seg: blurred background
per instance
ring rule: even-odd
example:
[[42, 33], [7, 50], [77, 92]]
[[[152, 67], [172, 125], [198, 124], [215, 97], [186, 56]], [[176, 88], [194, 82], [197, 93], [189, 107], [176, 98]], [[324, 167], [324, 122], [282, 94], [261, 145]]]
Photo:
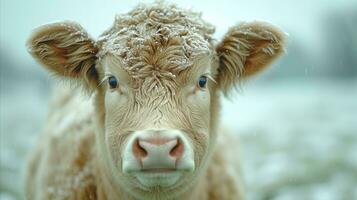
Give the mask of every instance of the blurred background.
[[[261, 1], [257, 0], [232, 0], [206, 1], [176, 0], [177, 5], [202, 12], [205, 19], [217, 27], [215, 36], [219, 40], [229, 27], [240, 21], [265, 20], [277, 25], [289, 34], [287, 53], [266, 71], [243, 84], [242, 90], [229, 101], [224, 100], [222, 116], [222, 121], [231, 126], [240, 139], [242, 165], [247, 192], [247, 200], [348, 200], [357, 199], [357, 34], [357, 0], [302, 0], [298, 1], [286, 0]], [[26, 158], [30, 150], [34, 145], [45, 123], [48, 103], [51, 93], [51, 87], [56, 83], [27, 53], [25, 43], [33, 28], [46, 23], [67, 20], [79, 22], [95, 39], [113, 23], [115, 14], [127, 12], [140, 1], [118, 0], [91, 1], [53, 0], [33, 0], [29, 1], [13, 0], [0, 0], [0, 82], [0, 200], [21, 199], [23, 169]]]

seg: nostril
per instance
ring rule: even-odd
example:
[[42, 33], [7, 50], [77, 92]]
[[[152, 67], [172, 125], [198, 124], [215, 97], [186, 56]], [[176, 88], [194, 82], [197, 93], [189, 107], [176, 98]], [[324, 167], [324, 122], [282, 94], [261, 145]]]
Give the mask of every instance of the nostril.
[[145, 158], [148, 154], [148, 153], [140, 144], [139, 140], [136, 140], [133, 146], [133, 152], [136, 157], [141, 158]]
[[172, 148], [170, 152], [170, 156], [175, 157], [177, 159], [183, 154], [184, 146], [181, 140], [179, 139], [177, 139], [177, 141], [176, 145]]

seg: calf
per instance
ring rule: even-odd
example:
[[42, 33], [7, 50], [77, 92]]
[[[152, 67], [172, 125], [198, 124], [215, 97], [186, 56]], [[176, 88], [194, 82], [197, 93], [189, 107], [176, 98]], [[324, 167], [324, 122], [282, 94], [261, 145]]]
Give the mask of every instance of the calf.
[[[232, 27], [220, 42], [216, 43], [212, 37], [214, 27], [200, 18], [200, 14], [179, 8], [173, 5], [160, 2], [149, 5], [140, 5], [127, 14], [117, 16], [112, 27], [105, 31], [97, 41], [92, 40], [79, 24], [71, 22], [56, 23], [42, 26], [35, 30], [28, 42], [29, 49], [34, 58], [54, 74], [80, 87], [70, 89], [62, 88], [57, 90], [45, 130], [29, 163], [25, 182], [27, 199], [77, 199], [164, 200], [168, 199], [235, 200], [242, 198], [236, 157], [228, 158], [229, 150], [233, 152], [237, 144], [228, 142], [225, 131], [219, 129], [220, 93], [227, 94], [242, 80], [261, 70], [278, 57], [283, 51], [284, 34], [277, 28], [264, 22], [241, 23]], [[219, 148], [218, 140], [227, 141]]]

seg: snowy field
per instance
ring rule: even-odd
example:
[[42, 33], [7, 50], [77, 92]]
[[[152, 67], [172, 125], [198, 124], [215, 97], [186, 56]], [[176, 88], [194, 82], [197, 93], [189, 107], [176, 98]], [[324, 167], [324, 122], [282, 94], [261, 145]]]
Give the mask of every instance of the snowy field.
[[[251, 81], [243, 86], [244, 90], [230, 101], [224, 101], [223, 120], [239, 135], [240, 141], [242, 162], [246, 185], [248, 200], [266, 200], [270, 199], [279, 200], [348, 200], [357, 199], [357, 80], [338, 82], [314, 81], [302, 81], [277, 82], [266, 84], [255, 84]], [[39, 82], [34, 82], [25, 86], [26, 90], [15, 87], [1, 90], [1, 97], [0, 190], [0, 200], [21, 199], [21, 177], [26, 155], [34, 144], [46, 118], [47, 106], [50, 95], [46, 86]]]
[[238, 96], [234, 104], [226, 103], [224, 112], [230, 124], [236, 124], [235, 129], [241, 138], [242, 152], [242, 161], [247, 187], [248, 200], [266, 200], [270, 199], [279, 200], [348, 200], [357, 199], [357, 81], [340, 83], [332, 82], [300, 82], [292, 83], [277, 83], [273, 86], [247, 88], [242, 96]]

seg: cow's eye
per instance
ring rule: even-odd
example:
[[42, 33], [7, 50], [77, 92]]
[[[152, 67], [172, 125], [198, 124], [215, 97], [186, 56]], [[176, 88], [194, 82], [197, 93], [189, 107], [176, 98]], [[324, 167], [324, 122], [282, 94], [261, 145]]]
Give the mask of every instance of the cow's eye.
[[118, 83], [117, 79], [113, 76], [110, 76], [108, 79], [108, 83], [110, 88], [113, 89], [118, 87]]
[[201, 88], [205, 88], [207, 83], [207, 77], [203, 75], [199, 77], [201, 78], [198, 79], [198, 86]]

